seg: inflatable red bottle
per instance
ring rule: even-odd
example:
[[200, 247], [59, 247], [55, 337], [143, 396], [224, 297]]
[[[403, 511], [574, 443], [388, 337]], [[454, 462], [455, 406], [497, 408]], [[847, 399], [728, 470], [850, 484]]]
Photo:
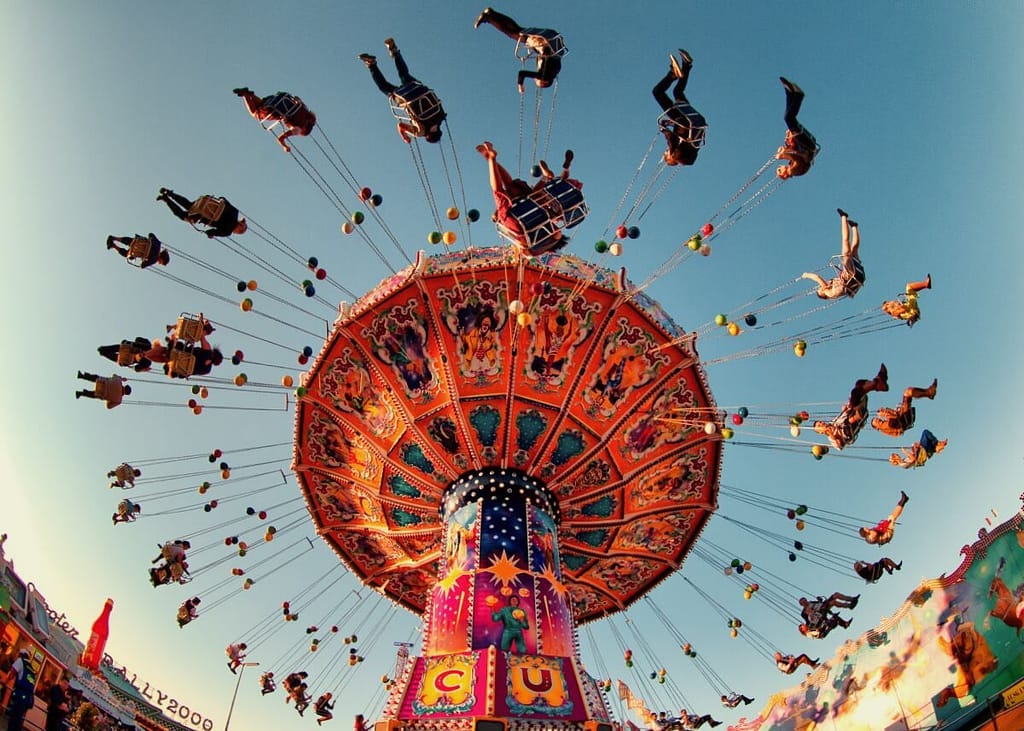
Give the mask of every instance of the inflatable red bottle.
[[109, 633], [109, 619], [113, 606], [113, 600], [108, 598], [101, 613], [94, 622], [89, 640], [80, 660], [80, 665], [98, 673], [100, 663], [103, 657]]

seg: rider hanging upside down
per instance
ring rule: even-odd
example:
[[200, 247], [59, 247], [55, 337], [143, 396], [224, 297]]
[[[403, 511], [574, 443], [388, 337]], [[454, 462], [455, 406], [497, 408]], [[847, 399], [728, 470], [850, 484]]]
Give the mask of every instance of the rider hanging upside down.
[[868, 583], [876, 583], [884, 573], [891, 575], [895, 571], [901, 570], [902, 566], [902, 561], [898, 563], [889, 557], [885, 557], [873, 563], [864, 561], [856, 561], [853, 566], [855, 573], [862, 578]]
[[236, 207], [223, 198], [205, 195], [193, 201], [169, 189], [161, 188], [157, 197], [157, 201], [163, 201], [176, 217], [194, 226], [202, 225], [206, 227], [205, 233], [209, 238], [229, 236], [233, 234], [244, 234], [247, 229], [247, 223]]
[[498, 31], [525, 47], [529, 54], [537, 54], [537, 70], [533, 71], [523, 69], [518, 72], [517, 83], [520, 93], [524, 92], [524, 80], [532, 77], [539, 88], [546, 88], [552, 85], [561, 69], [562, 63], [561, 58], [567, 51], [561, 36], [557, 31], [541, 28], [524, 28], [510, 17], [487, 7], [480, 14], [474, 24], [474, 29], [485, 23], [490, 24]]
[[894, 536], [894, 532], [898, 518], [901, 516], [904, 508], [909, 499], [905, 492], [901, 491], [901, 496], [896, 506], [887, 518], [882, 520], [873, 527], [863, 527], [859, 529], [859, 534], [867, 543], [877, 545], [883, 545], [889, 543]]
[[106, 242], [107, 249], [111, 249], [121, 256], [131, 261], [137, 259], [139, 268], [146, 268], [154, 264], [167, 265], [170, 260], [170, 253], [162, 249], [162, 243], [153, 233], [149, 233], [147, 237], [141, 237], [137, 235], [132, 237], [108, 235]]
[[778, 669], [785, 674], [793, 674], [801, 664], [805, 664], [812, 668], [817, 668], [819, 664], [819, 659], [812, 660], [805, 652], [795, 657], [791, 654], [785, 655], [777, 651], [774, 656]]
[[888, 391], [887, 370], [883, 362], [875, 379], [858, 379], [851, 391], [848, 402], [838, 416], [832, 422], [815, 421], [813, 425], [815, 432], [827, 436], [832, 445], [840, 450], [854, 442], [869, 416], [867, 393], [874, 391]]
[[308, 136], [312, 131], [316, 123], [316, 115], [297, 97], [281, 92], [261, 98], [246, 87], [233, 89], [233, 93], [242, 98], [245, 102], [249, 113], [261, 124], [265, 122], [281, 123], [285, 129], [276, 139], [286, 153], [291, 151], [285, 140], [292, 136]]
[[[670, 55], [670, 70], [655, 86], [652, 90], [653, 95], [664, 113], [659, 119], [659, 127], [667, 142], [667, 149], [663, 157], [666, 165], [693, 165], [704, 142], [707, 124], [703, 117], [689, 103], [685, 95], [685, 90], [693, 61], [689, 53], [683, 49], [679, 49], [681, 62], [676, 60], [675, 56]], [[675, 80], [672, 99], [668, 98], [667, 91]]]
[[166, 542], [161, 548], [161, 553], [151, 562], [155, 564], [163, 558], [163, 563], [150, 569], [150, 580], [154, 587], [175, 582], [186, 583], [190, 580], [186, 558], [186, 551], [192, 547], [188, 540], [175, 540]]
[[117, 507], [117, 511], [112, 516], [114, 526], [120, 523], [133, 522], [141, 512], [141, 506], [128, 499], [121, 500]]
[[123, 463], [107, 473], [107, 478], [114, 478], [109, 487], [118, 487], [124, 489], [133, 488], [135, 485], [135, 478], [140, 477], [143, 472], [127, 463]]
[[801, 88], [783, 77], [779, 77], [786, 94], [786, 105], [784, 118], [787, 128], [785, 143], [777, 150], [776, 159], [788, 161], [777, 168], [776, 175], [783, 180], [793, 177], [801, 176], [807, 173], [820, 149], [813, 135], [801, 125], [797, 118], [804, 98], [804, 93]]
[[901, 453], [893, 453], [890, 457], [890, 463], [904, 469], [909, 469], [921, 467], [934, 455], [943, 451], [949, 440], [940, 440], [926, 428], [922, 433], [920, 439], [909, 448], [901, 449]]
[[186, 600], [179, 606], [176, 619], [179, 627], [183, 627], [198, 617], [198, 612], [197, 607], [201, 602], [200, 597], [194, 597]]
[[378, 66], [376, 57], [367, 53], [360, 54], [360, 58], [367, 67], [378, 89], [390, 98], [393, 110], [398, 118], [398, 132], [405, 143], [410, 143], [412, 137], [422, 138], [428, 143], [438, 143], [442, 136], [441, 126], [446, 117], [446, 113], [435, 93], [411, 75], [402, 55], [392, 38], [386, 38], [384, 42], [389, 54], [393, 58], [399, 77], [400, 86], [390, 83], [383, 75]]
[[569, 239], [562, 230], [579, 224], [589, 212], [580, 191], [583, 183], [568, 177], [569, 166], [573, 158], [572, 151], [567, 151], [562, 174], [557, 179], [541, 160], [542, 177], [535, 186], [513, 176], [496, 161], [497, 154], [490, 142], [485, 142], [476, 148], [487, 159], [491, 185], [497, 210], [492, 217], [502, 235], [511, 240], [522, 254], [535, 255], [560, 249], [568, 243]]
[[918, 304], [918, 295], [921, 290], [932, 288], [931, 277], [929, 273], [925, 280], [907, 283], [903, 297], [898, 299], [884, 302], [881, 308], [885, 313], [896, 319], [905, 321], [911, 328], [920, 318], [920, 312]]
[[732, 692], [728, 696], [724, 695], [721, 696], [722, 705], [729, 708], [736, 708], [741, 702], [745, 705], [752, 703], [756, 699]]
[[95, 383], [92, 391], [80, 390], [75, 392], [76, 398], [86, 397], [105, 401], [107, 410], [121, 405], [124, 396], [132, 393], [131, 386], [126, 384], [127, 378], [114, 374], [109, 377], [100, 376], [86, 372], [78, 371], [77, 378]]
[[937, 380], [936, 378], [928, 388], [909, 387], [904, 391], [902, 403], [896, 408], [881, 407], [871, 422], [872, 427], [881, 432], [890, 436], [898, 437], [915, 425], [916, 411], [912, 405], [913, 399], [918, 398], [934, 399], [937, 388]]
[[859, 258], [859, 250], [860, 240], [858, 223], [848, 220], [848, 215], [843, 209], [837, 209], [841, 219], [842, 231], [842, 250], [836, 276], [826, 282], [820, 275], [810, 272], [802, 273], [802, 278], [814, 281], [817, 285], [816, 294], [819, 298], [829, 300], [844, 297], [854, 298], [866, 280], [864, 268]]

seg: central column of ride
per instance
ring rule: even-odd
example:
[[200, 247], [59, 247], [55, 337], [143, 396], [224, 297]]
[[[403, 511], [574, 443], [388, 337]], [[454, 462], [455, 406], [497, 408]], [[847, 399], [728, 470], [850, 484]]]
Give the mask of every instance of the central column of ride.
[[581, 721], [607, 721], [607, 712], [597, 685], [579, 666], [569, 594], [561, 579], [557, 534], [560, 519], [557, 500], [540, 481], [518, 470], [492, 468], [467, 473], [446, 488], [440, 511], [445, 529], [437, 582], [432, 590], [425, 615], [423, 654], [408, 671], [403, 706], [396, 715], [406, 728], [431, 727], [429, 721], [466, 719], [465, 728], [474, 728], [474, 719], [501, 720], [514, 729], [521, 723], [547, 721], [551, 727], [578, 725]]
[[561, 581], [557, 539], [558, 502], [539, 480], [517, 470], [491, 469], [468, 473], [447, 487], [440, 511], [445, 528], [438, 583], [432, 591], [425, 631], [425, 652], [427, 656], [496, 647], [505, 652], [563, 657], [573, 656], [573, 629], [568, 595]]

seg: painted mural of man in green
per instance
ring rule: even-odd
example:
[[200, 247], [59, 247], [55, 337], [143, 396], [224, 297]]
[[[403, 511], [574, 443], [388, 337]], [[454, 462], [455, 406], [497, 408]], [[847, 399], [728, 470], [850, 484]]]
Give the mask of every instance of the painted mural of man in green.
[[509, 651], [514, 643], [516, 647], [515, 652], [522, 653], [526, 652], [524, 634], [523, 630], [529, 629], [526, 612], [519, 607], [519, 597], [514, 595], [509, 597], [508, 604], [499, 610], [492, 613], [492, 621], [501, 622], [504, 628], [501, 635], [500, 648], [504, 651]]

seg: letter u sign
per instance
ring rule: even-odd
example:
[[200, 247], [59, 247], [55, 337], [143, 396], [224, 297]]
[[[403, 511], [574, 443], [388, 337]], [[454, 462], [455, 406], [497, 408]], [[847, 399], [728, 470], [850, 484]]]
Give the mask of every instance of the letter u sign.
[[524, 686], [531, 691], [540, 694], [545, 694], [552, 690], [553, 686], [551, 671], [545, 668], [536, 668], [520, 667], [521, 678]]

